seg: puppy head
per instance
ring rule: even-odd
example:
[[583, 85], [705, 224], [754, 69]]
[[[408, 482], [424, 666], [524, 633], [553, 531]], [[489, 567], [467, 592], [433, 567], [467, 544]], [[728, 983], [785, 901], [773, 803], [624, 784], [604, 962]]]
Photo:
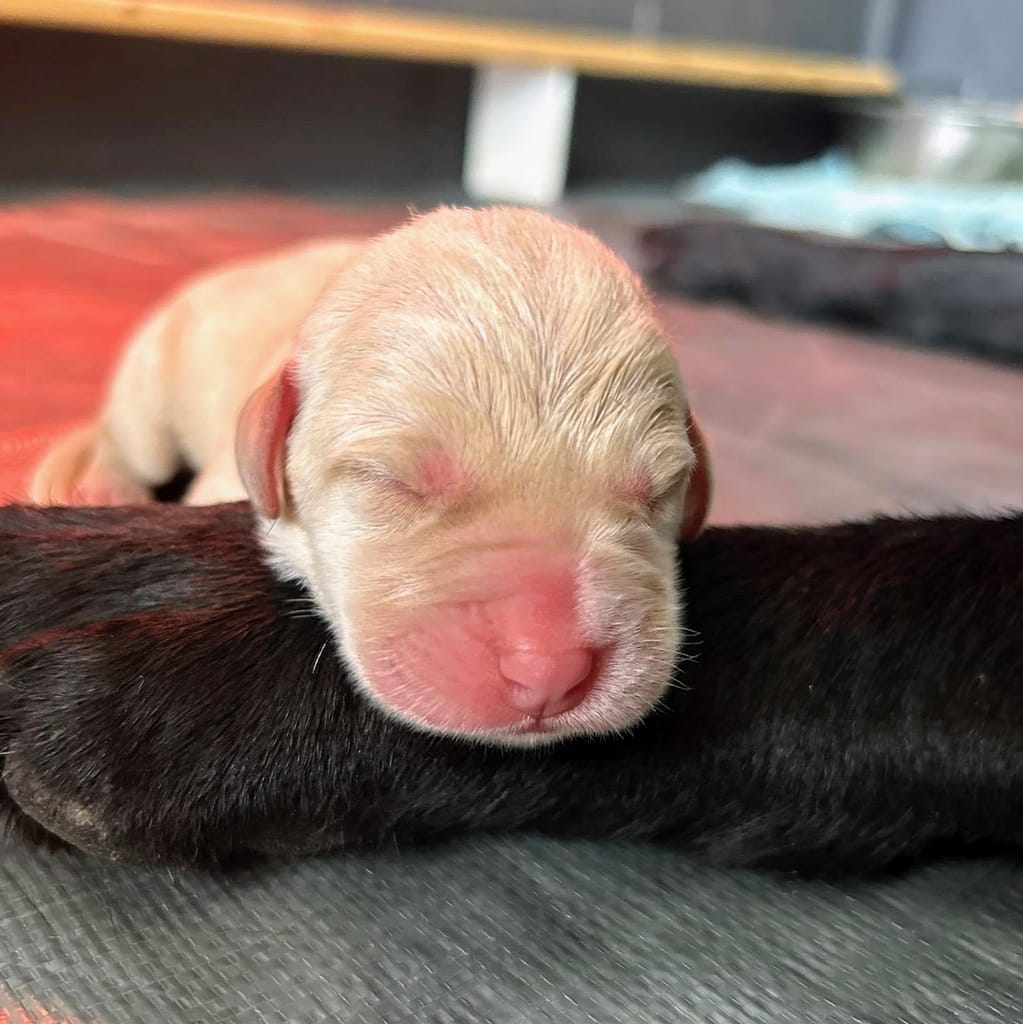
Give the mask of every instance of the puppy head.
[[689, 410], [673, 358], [641, 285], [624, 265], [590, 235], [539, 214], [498, 208], [484, 212], [439, 210], [371, 243], [360, 263], [331, 287], [303, 327], [293, 363], [252, 397], [239, 422], [238, 464], [258, 512], [277, 521], [264, 533], [278, 572], [305, 579], [363, 688], [383, 707], [417, 726], [511, 745], [623, 730], [643, 716], [669, 686], [681, 625], [681, 598], [675, 575], [675, 541], [699, 533], [709, 504], [711, 480], [705, 446]]

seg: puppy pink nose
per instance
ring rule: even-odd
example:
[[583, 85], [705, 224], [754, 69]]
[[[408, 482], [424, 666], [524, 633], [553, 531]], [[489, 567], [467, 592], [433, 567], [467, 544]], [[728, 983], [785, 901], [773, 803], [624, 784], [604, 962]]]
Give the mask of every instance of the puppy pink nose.
[[509, 685], [506, 699], [512, 706], [525, 714], [539, 718], [547, 718], [572, 709], [580, 704], [587, 694], [594, 661], [593, 652], [583, 647], [559, 651], [517, 650], [501, 654], [499, 662], [500, 672]]

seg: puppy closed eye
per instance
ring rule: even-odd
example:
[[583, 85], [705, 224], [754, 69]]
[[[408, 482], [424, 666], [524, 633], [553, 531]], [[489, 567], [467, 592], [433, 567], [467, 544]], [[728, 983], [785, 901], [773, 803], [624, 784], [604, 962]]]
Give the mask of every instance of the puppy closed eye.
[[427, 496], [423, 494], [396, 468], [373, 459], [343, 459], [338, 466], [340, 480], [351, 487], [355, 493], [377, 502], [382, 499], [414, 505], [422, 504], [427, 501]]
[[681, 495], [691, 473], [691, 468], [687, 466], [678, 469], [666, 475], [660, 474], [656, 480], [654, 474], [644, 471], [637, 471], [630, 474], [621, 490], [622, 496], [633, 512], [647, 518], [654, 518], [668, 507], [672, 501]]
[[400, 467], [394, 463], [371, 457], [352, 458], [341, 461], [341, 477], [376, 497], [385, 497], [408, 504], [425, 507], [450, 503], [464, 494], [464, 484], [451, 459], [442, 453], [430, 453], [419, 457]]

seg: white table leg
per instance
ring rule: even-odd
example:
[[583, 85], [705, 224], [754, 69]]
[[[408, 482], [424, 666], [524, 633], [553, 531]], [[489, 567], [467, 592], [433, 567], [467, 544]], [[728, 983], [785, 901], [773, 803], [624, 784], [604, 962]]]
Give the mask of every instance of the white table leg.
[[577, 76], [574, 71], [558, 68], [531, 68], [484, 66], [476, 68], [468, 119], [462, 184], [469, 196], [477, 200], [544, 206], [559, 201], [565, 184], [571, 136]]

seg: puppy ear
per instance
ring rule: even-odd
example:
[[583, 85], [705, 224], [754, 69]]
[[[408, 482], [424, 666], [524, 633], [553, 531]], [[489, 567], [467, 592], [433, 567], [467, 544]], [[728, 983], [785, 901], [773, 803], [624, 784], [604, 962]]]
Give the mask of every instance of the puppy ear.
[[297, 390], [293, 374], [293, 365], [289, 362], [277, 373], [261, 385], [248, 399], [241, 412], [237, 423], [235, 453], [240, 478], [256, 511], [265, 518], [278, 519], [285, 509], [287, 497], [284, 470], [286, 440], [297, 409]]
[[687, 425], [687, 436], [696, 456], [696, 464], [690, 477], [686, 494], [681, 526], [681, 539], [692, 540], [699, 536], [702, 531], [709, 512], [713, 487], [713, 476], [709, 452], [704, 435], [695, 417], [690, 413]]

